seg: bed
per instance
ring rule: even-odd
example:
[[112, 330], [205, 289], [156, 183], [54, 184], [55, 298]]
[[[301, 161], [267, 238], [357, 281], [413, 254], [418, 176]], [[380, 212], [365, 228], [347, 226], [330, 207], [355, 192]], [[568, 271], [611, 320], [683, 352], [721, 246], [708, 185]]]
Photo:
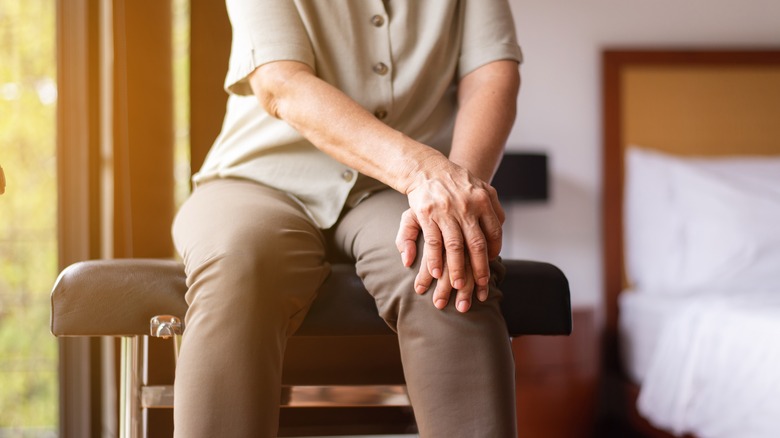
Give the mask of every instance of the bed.
[[780, 50], [642, 50], [606, 50], [603, 55], [604, 126], [603, 185], [603, 228], [606, 325], [604, 344], [607, 411], [627, 417], [634, 428], [649, 436], [693, 436], [701, 438], [780, 437], [780, 211]]

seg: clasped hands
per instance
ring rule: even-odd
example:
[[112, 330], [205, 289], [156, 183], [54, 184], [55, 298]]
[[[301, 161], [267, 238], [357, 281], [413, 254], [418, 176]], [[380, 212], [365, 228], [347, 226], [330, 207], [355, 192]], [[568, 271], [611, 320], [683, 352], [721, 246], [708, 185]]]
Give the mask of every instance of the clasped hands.
[[505, 217], [494, 188], [487, 183], [474, 176], [466, 169], [446, 160], [446, 168], [420, 173], [407, 192], [410, 208], [403, 213], [395, 243], [405, 267], [412, 267], [417, 256], [417, 239], [422, 231], [423, 248], [414, 287], [416, 293], [423, 294], [430, 289], [434, 279], [438, 280], [432, 294], [433, 303], [440, 310], [447, 305], [454, 289], [457, 311], [467, 312], [471, 306], [474, 293], [479, 301], [487, 301], [490, 275], [489, 261], [499, 256], [502, 240], [502, 227]]

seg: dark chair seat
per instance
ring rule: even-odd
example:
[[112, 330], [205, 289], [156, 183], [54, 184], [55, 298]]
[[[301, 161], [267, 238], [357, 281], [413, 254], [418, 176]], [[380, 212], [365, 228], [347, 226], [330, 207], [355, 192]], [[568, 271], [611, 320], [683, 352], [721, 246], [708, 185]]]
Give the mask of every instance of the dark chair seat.
[[[118, 259], [114, 260], [97, 260], [75, 263], [61, 272], [52, 292], [51, 332], [57, 336], [130, 336], [149, 334], [149, 320], [155, 315], [168, 314], [184, 318], [187, 308], [184, 296], [186, 292], [185, 277], [182, 264], [178, 261], [157, 259]], [[569, 287], [566, 277], [556, 266], [542, 262], [504, 260], [507, 272], [501, 286], [504, 296], [502, 308], [510, 336], [531, 335], [568, 335], [572, 328]], [[336, 263], [296, 336], [349, 336], [394, 335], [378, 315], [373, 299], [365, 290], [352, 265]]]
[[[416, 431], [413, 412], [407, 402], [387, 402], [385, 392], [389, 387], [393, 396], [403, 393], [404, 375], [396, 336], [378, 315], [373, 299], [365, 290], [352, 265], [336, 263], [321, 289], [301, 327], [288, 341], [283, 367], [283, 402], [279, 423], [279, 436], [342, 435], [346, 434], [407, 433]], [[164, 366], [160, 361], [147, 356], [141, 342], [150, 332], [150, 319], [158, 315], [173, 315], [183, 319], [187, 309], [185, 276], [182, 264], [173, 260], [147, 259], [88, 260], [73, 264], [61, 272], [52, 292], [51, 332], [57, 336], [122, 336], [122, 369], [121, 390], [125, 407], [120, 416], [120, 428], [125, 436], [140, 437], [147, 427], [143, 409], [173, 406], [173, 386], [150, 386], [139, 370]], [[504, 261], [507, 271], [501, 286], [504, 295], [502, 309], [510, 336], [531, 335], [568, 335], [572, 329], [569, 289], [566, 277], [557, 267], [546, 263], [526, 261]], [[332, 390], [340, 391], [349, 390], [348, 402], [335, 398]], [[356, 406], [352, 395], [371, 396]], [[312, 389], [319, 401], [316, 410], [310, 404]], [[153, 402], [146, 401], [149, 394], [153, 395]]]

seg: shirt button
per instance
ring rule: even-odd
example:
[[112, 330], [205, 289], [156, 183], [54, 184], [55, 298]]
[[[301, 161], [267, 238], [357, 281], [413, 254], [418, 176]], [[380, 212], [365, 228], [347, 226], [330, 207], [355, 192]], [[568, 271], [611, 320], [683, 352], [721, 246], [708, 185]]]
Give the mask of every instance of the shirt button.
[[384, 120], [387, 117], [388, 113], [387, 111], [382, 109], [379, 109], [374, 112], [375, 117], [380, 120]]
[[384, 23], [385, 22], [384, 18], [380, 15], [375, 15], [371, 17], [371, 24], [375, 26], [376, 27], [381, 27]]
[[343, 172], [341, 176], [347, 182], [351, 182], [354, 177], [354, 172], [350, 170], [347, 170]]
[[376, 74], [383, 75], [387, 74], [389, 70], [388, 66], [385, 64], [381, 62], [379, 62], [372, 67], [372, 69]]

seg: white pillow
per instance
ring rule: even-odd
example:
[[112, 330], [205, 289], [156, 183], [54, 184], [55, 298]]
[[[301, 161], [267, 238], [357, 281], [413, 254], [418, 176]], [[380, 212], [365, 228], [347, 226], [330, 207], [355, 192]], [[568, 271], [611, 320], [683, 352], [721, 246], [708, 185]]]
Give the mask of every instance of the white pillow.
[[642, 290], [654, 290], [666, 293], [684, 293], [703, 289], [745, 291], [780, 289], [780, 157], [685, 158], [634, 148], [627, 150], [625, 219], [627, 272], [634, 285]]
[[675, 216], [672, 200], [672, 186], [670, 182], [670, 170], [674, 165], [675, 158], [667, 155], [635, 147], [626, 149], [625, 164], [624, 195], [624, 256], [627, 276], [631, 286], [643, 290], [661, 288], [668, 282], [664, 280], [674, 274], [666, 270], [676, 265], [677, 261], [670, 262], [669, 258], [679, 254], [680, 230], [679, 220]]
[[749, 292], [776, 288], [780, 293], [780, 161], [776, 161], [774, 168], [762, 165], [749, 166], [744, 162], [735, 162], [733, 167], [721, 166], [679, 166], [673, 169], [674, 201], [681, 220], [682, 242], [682, 259], [675, 276], [681, 289], [689, 290], [695, 288], [731, 289]]

